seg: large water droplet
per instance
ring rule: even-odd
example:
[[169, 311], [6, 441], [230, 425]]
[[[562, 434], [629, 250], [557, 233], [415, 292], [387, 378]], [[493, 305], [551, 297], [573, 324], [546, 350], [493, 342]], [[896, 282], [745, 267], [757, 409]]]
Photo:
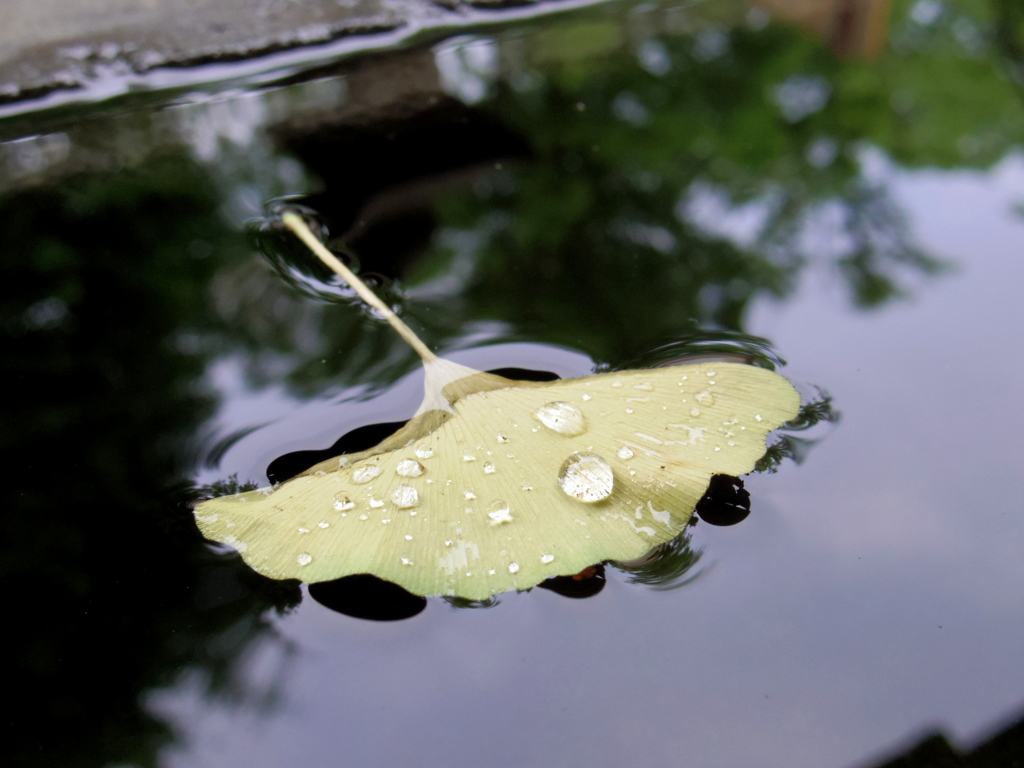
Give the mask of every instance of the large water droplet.
[[591, 453], [577, 453], [570, 454], [558, 473], [558, 482], [565, 493], [571, 497], [589, 503], [600, 501], [607, 498], [613, 492], [614, 478], [612, 468], [601, 456]]
[[334, 497], [334, 509], [338, 511], [344, 511], [352, 509], [355, 505], [347, 495], [339, 494]]
[[497, 525], [512, 522], [512, 518], [509, 505], [505, 501], [499, 500], [492, 503], [488, 516], [491, 520], [491, 525]]
[[486, 473], [491, 474], [496, 472], [496, 468], [493, 462], [486, 462], [483, 466], [483, 471]]
[[302, 552], [297, 556], [296, 561], [300, 566], [305, 566], [310, 564], [313, 559], [311, 555], [307, 552]]
[[359, 484], [365, 484], [381, 474], [380, 467], [375, 464], [370, 464], [356, 468], [352, 474], [352, 482]]
[[534, 412], [534, 417], [547, 427], [560, 434], [567, 436], [575, 436], [583, 434], [586, 430], [586, 424], [582, 412], [573, 404], [562, 401], [555, 401], [543, 405]]
[[420, 462], [410, 459], [403, 459], [396, 467], [396, 473], [401, 476], [406, 477], [417, 477], [423, 474], [425, 470], [424, 466]]
[[415, 507], [419, 502], [418, 493], [415, 488], [405, 485], [400, 485], [393, 490], [391, 497], [393, 503], [398, 507], [404, 509]]
[[511, 574], [515, 574], [519, 571], [519, 567], [518, 563], [509, 563], [508, 569]]

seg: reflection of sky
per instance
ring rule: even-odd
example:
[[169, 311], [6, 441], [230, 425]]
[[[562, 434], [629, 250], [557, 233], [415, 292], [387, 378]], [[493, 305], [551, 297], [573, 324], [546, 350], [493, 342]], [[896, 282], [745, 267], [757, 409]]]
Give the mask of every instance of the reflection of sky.
[[[728, 529], [697, 528], [696, 543], [706, 549], [705, 576], [678, 592], [656, 593], [615, 580], [595, 599], [572, 602], [545, 591], [505, 596], [493, 611], [456, 611], [434, 600], [422, 616], [382, 626], [333, 614], [309, 599], [277, 626], [301, 648], [281, 688], [281, 707], [266, 718], [212, 707], [184, 689], [154, 697], [154, 707], [183, 725], [188, 749], [170, 754], [168, 766], [393, 765], [440, 766], [578, 765], [839, 766], [859, 763], [931, 727], [940, 726], [962, 741], [976, 738], [1020, 707], [1024, 697], [1023, 565], [1024, 515], [1015, 481], [1024, 458], [1020, 341], [1024, 320], [1024, 223], [1010, 214], [1024, 184], [1024, 164], [1018, 158], [987, 174], [929, 172], [891, 176], [892, 188], [927, 246], [958, 264], [957, 272], [924, 285], [913, 299], [867, 315], [851, 311], [836, 280], [810, 272], [796, 300], [758, 305], [748, 331], [773, 339], [795, 380], [825, 385], [845, 418], [802, 467], [750, 480], [755, 512], [743, 525]], [[491, 367], [469, 355], [463, 362]]]

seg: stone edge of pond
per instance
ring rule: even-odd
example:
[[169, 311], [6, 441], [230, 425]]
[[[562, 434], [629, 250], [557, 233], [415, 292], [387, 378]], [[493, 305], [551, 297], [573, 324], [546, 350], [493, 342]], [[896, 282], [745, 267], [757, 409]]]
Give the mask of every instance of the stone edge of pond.
[[396, 44], [394, 36], [471, 25], [473, 21], [497, 22], [520, 11], [570, 9], [581, 4], [570, 0], [422, 0], [351, 0], [343, 6], [334, 0], [294, 0], [290, 4], [271, 0], [162, 0], [158, 5], [146, 0], [88, 0], [75, 4], [76, 14], [53, 15], [71, 0], [11, 0], [15, 5], [6, 25], [0, 25], [0, 106], [28, 102], [57, 93], [78, 91], [106, 78], [141, 78], [155, 69], [188, 69], [210, 64], [238, 62], [347, 39], [368, 50]]

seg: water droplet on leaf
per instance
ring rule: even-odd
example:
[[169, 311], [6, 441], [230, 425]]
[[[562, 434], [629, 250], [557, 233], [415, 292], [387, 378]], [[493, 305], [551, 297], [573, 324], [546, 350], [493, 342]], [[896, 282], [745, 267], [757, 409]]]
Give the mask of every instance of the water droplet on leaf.
[[398, 507], [404, 509], [415, 507], [418, 503], [419, 499], [417, 490], [411, 486], [401, 485], [394, 489], [391, 496], [393, 503]]
[[543, 405], [532, 414], [545, 426], [560, 434], [567, 436], [575, 436], [583, 434], [586, 430], [585, 420], [581, 411], [573, 404], [562, 401], [555, 401]]
[[417, 461], [410, 459], [405, 459], [398, 463], [395, 470], [398, 475], [405, 477], [417, 477], [423, 474], [425, 470], [424, 466]]
[[558, 482], [564, 492], [571, 497], [589, 503], [601, 501], [611, 495], [614, 485], [614, 478], [612, 468], [601, 456], [591, 453], [577, 453], [570, 454], [558, 473]]
[[352, 482], [359, 484], [364, 484], [381, 474], [380, 467], [374, 464], [370, 464], [355, 469], [352, 474]]
[[512, 522], [512, 517], [510, 513], [510, 508], [508, 504], [501, 500], [493, 502], [487, 515], [491, 520], [491, 525], [498, 525]]

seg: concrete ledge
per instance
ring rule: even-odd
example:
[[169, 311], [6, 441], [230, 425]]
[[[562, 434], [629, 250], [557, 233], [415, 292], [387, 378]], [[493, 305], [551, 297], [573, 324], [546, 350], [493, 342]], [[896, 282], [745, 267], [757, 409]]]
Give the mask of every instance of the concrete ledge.
[[0, 103], [38, 97], [60, 89], [75, 89], [106, 75], [142, 74], [158, 67], [179, 67], [243, 59], [351, 36], [366, 36], [406, 28], [439, 27], [458, 22], [467, 9], [495, 9], [517, 5], [532, 5], [534, 0], [475, 0], [470, 6], [447, 0], [4, 0], [0, 28]]

